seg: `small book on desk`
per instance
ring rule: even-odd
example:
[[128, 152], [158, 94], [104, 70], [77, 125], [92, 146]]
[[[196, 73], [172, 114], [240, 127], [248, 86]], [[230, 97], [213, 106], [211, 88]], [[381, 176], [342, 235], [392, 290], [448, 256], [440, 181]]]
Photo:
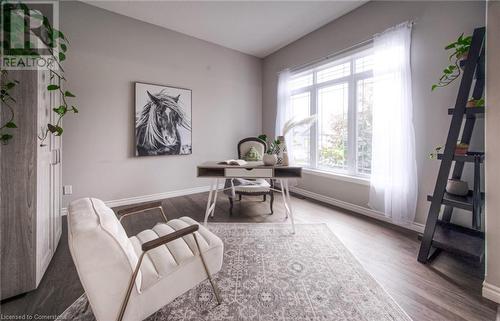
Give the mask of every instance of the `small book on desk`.
[[218, 163], [218, 164], [223, 165], [233, 165], [242, 166], [247, 165], [247, 162], [245, 160], [239, 159], [229, 159], [231, 160], [227, 160], [219, 162]]

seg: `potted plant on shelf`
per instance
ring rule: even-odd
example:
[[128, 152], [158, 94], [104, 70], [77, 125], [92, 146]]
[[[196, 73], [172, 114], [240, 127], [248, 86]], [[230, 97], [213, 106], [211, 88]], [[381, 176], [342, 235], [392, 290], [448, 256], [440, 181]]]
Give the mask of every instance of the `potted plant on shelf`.
[[[467, 155], [469, 149], [469, 145], [464, 143], [457, 143], [455, 149], [454, 154], [458, 156], [463, 156]], [[435, 148], [434, 152], [429, 154], [429, 158], [432, 159], [437, 159], [440, 152], [442, 152], [443, 148], [442, 146], [439, 146]]]
[[467, 155], [469, 147], [469, 145], [464, 143], [458, 143], [455, 148], [455, 155], [462, 156], [463, 156]]
[[449, 44], [445, 47], [445, 50], [454, 50], [449, 57], [450, 64], [443, 70], [443, 74], [439, 79], [438, 83], [432, 85], [432, 90], [433, 92], [436, 88], [448, 86], [461, 75], [461, 66], [463, 61], [467, 59], [468, 53], [471, 45], [472, 37], [461, 34], [456, 41]]
[[470, 98], [467, 103], [466, 106], [466, 108], [483, 107], [484, 107], [485, 103], [485, 102], [484, 98], [477, 99], [477, 100], [473, 98]]

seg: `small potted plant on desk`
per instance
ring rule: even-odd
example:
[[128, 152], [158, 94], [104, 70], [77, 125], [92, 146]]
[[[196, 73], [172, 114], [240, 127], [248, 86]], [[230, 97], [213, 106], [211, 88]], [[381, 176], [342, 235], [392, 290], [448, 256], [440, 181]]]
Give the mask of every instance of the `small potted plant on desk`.
[[268, 142], [268, 136], [263, 134], [257, 137], [267, 143], [267, 149], [264, 155], [263, 156], [263, 161], [264, 165], [268, 166], [272, 166], [276, 165], [277, 161], [277, 156], [274, 152], [278, 149], [275, 147], [280, 144], [280, 140], [275, 140], [271, 142]]

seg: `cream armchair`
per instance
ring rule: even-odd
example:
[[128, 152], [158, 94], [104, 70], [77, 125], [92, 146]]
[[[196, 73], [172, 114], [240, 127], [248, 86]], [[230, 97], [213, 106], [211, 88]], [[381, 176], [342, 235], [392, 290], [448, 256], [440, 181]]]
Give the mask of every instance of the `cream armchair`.
[[[79, 276], [95, 317], [98, 321], [125, 320], [142, 320], [155, 312], [182, 294], [208, 278], [213, 287], [216, 300], [220, 304], [220, 297], [210, 275], [221, 270], [223, 255], [223, 243], [219, 238], [189, 217], [184, 217], [157, 224], [152, 228], [129, 238], [113, 211], [98, 199], [85, 198], [70, 203], [68, 215], [68, 226], [69, 248]], [[124, 217], [158, 207], [166, 221], [160, 203], [153, 206], [141, 206], [118, 212]]]

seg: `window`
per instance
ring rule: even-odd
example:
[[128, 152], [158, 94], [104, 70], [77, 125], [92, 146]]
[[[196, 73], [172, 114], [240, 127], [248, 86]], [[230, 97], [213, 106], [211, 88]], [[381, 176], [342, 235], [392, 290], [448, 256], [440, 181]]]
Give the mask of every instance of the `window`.
[[308, 168], [354, 176], [368, 176], [371, 172], [372, 107], [373, 103], [373, 58], [371, 49], [364, 48], [334, 61], [317, 65], [312, 68], [294, 74], [290, 80], [291, 96], [291, 107], [294, 117], [302, 118], [314, 114], [318, 116], [317, 122], [308, 130], [294, 129], [292, 133], [292, 143], [294, 162]]

